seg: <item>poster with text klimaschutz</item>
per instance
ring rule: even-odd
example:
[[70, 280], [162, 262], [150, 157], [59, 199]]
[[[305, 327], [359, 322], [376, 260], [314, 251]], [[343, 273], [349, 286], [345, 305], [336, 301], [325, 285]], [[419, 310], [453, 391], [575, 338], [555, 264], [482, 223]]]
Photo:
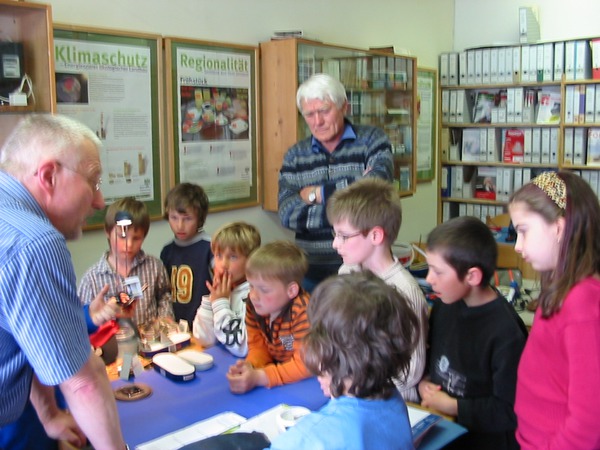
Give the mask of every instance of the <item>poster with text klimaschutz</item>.
[[122, 197], [132, 196], [147, 203], [152, 215], [160, 215], [161, 208], [160, 145], [160, 127], [158, 117], [159, 90], [158, 85], [157, 38], [147, 38], [131, 35], [104, 34], [98, 31], [54, 29], [55, 68], [57, 111], [80, 121], [92, 129], [102, 142], [101, 159], [103, 169], [101, 189], [107, 205]]

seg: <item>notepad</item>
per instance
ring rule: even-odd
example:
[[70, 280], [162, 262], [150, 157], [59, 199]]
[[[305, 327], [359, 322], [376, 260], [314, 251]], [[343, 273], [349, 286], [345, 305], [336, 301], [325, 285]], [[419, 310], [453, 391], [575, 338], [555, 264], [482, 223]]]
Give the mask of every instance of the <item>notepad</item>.
[[427, 432], [438, 422], [443, 418], [438, 415], [407, 405], [409, 418], [413, 439], [413, 444], [417, 447]]

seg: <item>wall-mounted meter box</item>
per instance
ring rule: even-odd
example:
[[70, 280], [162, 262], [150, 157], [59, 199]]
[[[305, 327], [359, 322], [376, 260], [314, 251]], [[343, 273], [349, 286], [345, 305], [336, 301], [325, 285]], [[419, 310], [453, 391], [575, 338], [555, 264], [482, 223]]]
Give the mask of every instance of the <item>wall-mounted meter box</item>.
[[8, 42], [0, 42], [0, 93], [6, 96], [11, 92], [18, 87], [24, 74], [24, 66], [23, 47], [22, 43]]

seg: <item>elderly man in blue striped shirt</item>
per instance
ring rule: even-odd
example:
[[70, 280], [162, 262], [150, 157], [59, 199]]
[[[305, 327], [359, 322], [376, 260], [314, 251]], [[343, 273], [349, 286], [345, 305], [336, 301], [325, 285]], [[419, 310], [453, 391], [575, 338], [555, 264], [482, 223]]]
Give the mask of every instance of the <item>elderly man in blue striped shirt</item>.
[[[65, 240], [79, 237], [87, 216], [105, 206], [100, 187], [101, 164], [99, 155], [100, 141], [87, 127], [69, 118], [42, 114], [29, 116], [17, 126], [0, 151], [0, 438], [4, 428], [20, 418], [29, 397], [46, 431], [52, 436], [83, 447], [86, 436], [95, 448], [110, 449], [126, 449], [121, 431], [115, 402], [103, 363], [91, 350], [83, 311], [77, 294], [75, 273]], [[72, 417], [57, 409], [53, 386], [59, 386], [66, 400]]]

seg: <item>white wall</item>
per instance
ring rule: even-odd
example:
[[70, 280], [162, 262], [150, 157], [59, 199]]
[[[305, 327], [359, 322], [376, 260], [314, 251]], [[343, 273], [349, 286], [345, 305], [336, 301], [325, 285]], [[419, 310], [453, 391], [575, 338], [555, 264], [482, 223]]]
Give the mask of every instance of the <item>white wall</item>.
[[[542, 40], [556, 40], [600, 35], [600, 3], [596, 0], [539, 0], [535, 2], [484, 0], [372, 0], [368, 2], [349, 2], [342, 0], [305, 0], [300, 2], [289, 0], [229, 0], [225, 2], [202, 0], [103, 0], [50, 0], [40, 2], [52, 4], [54, 21], [59, 23], [153, 33], [161, 35], [253, 45], [268, 39], [274, 30], [302, 29], [310, 36], [328, 43], [360, 47], [394, 45], [397, 52], [407, 51], [417, 57], [420, 66], [437, 68], [437, 59], [440, 52], [488, 44], [518, 42], [518, 6], [538, 6]], [[416, 196], [403, 200], [404, 220], [399, 239], [405, 241], [423, 238], [436, 225], [437, 183], [419, 184]], [[265, 241], [293, 236], [281, 227], [276, 214], [265, 212], [259, 207], [209, 214], [206, 227], [210, 233], [223, 223], [242, 219], [256, 224], [260, 229]], [[78, 276], [97, 260], [106, 247], [103, 232], [85, 232], [83, 239], [70, 244]], [[149, 253], [158, 254], [171, 235], [168, 225], [163, 221], [153, 222], [144, 247]]]
[[455, 0], [455, 21], [454, 50], [459, 51], [470, 47], [495, 44], [512, 44], [519, 43], [518, 16], [519, 6], [536, 6], [538, 11], [540, 27], [540, 37], [542, 41], [564, 40], [581, 37], [600, 36], [600, 2], [596, 0], [539, 0], [535, 1], [507, 0]]
[[[46, 0], [39, 3], [51, 3], [55, 23], [133, 31], [204, 40], [253, 45], [268, 39], [274, 30], [303, 29], [308, 36], [330, 43], [362, 48], [393, 45], [398, 53], [405, 52], [418, 57], [418, 65], [437, 68], [437, 57], [440, 52], [447, 50], [452, 40], [454, 7], [453, 1], [439, 0], [372, 0], [368, 2], [348, 2], [344, 0], [229, 0], [225, 1], [203, 0]], [[406, 241], [419, 239], [436, 225], [437, 181], [418, 185], [417, 195], [403, 202], [405, 216], [399, 239]], [[292, 238], [293, 234], [281, 227], [277, 214], [264, 212], [260, 207], [209, 214], [205, 228], [210, 233], [223, 223], [235, 220], [245, 220], [258, 226], [265, 242], [280, 238]], [[98, 259], [107, 246], [103, 231], [87, 231], [81, 240], [69, 244], [78, 277]], [[173, 237], [166, 221], [152, 222], [144, 247], [148, 253], [158, 255], [164, 244]]]

